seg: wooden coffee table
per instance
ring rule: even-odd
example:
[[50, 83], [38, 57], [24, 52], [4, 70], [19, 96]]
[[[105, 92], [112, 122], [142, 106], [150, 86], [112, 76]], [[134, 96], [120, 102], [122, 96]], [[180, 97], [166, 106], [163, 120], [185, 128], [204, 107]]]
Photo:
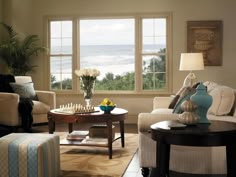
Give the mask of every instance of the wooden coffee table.
[[227, 166], [227, 177], [236, 177], [236, 170], [235, 166], [236, 162], [236, 123], [223, 121], [211, 121], [211, 124], [198, 124], [194, 126], [188, 126], [182, 129], [170, 129], [169, 125], [174, 123], [177, 121], [163, 121], [155, 124], [151, 125], [152, 137], [153, 140], [157, 141], [156, 159], [157, 169], [157, 177], [165, 177], [169, 176], [169, 169], [170, 149], [170, 145], [196, 146], [200, 147], [203, 146], [226, 146]]
[[[76, 123], [106, 123], [107, 127], [108, 136], [107, 139], [107, 144], [105, 145], [98, 144], [97, 146], [101, 146], [108, 147], [109, 160], [110, 159], [112, 158], [112, 143], [118, 139], [121, 139], [121, 144], [123, 148], [125, 146], [124, 129], [124, 121], [127, 117], [128, 111], [124, 109], [120, 108], [116, 108], [110, 113], [105, 113], [98, 108], [100, 107], [96, 107], [95, 110], [97, 111], [92, 113], [74, 114], [63, 113], [58, 110], [60, 109], [55, 109], [48, 112], [48, 123], [49, 133], [52, 134], [55, 130], [55, 123], [57, 122], [61, 122], [68, 123], [68, 130], [70, 134], [73, 130], [73, 124]], [[112, 123], [114, 122], [119, 122], [120, 132], [120, 136], [115, 138], [116, 139], [112, 139]], [[71, 141], [67, 140], [63, 142], [63, 145], [75, 145], [88, 146], [93, 145], [94, 147], [94, 144], [84, 144], [80, 142], [82, 141]]]

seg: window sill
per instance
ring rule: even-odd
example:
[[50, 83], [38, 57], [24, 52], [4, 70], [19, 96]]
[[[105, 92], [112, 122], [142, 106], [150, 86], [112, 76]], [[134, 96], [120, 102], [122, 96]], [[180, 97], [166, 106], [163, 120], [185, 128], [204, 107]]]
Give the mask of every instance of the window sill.
[[[106, 95], [107, 97], [112, 96], [128, 96], [132, 97], [133, 96], [138, 97], [136, 96], [141, 97], [146, 97], [163, 96], [169, 96], [173, 94], [174, 93], [168, 92], [163, 92], [165, 91], [160, 92], [154, 91], [156, 92], [152, 91], [142, 92], [130, 92], [124, 91], [126, 92], [122, 91], [108, 92], [103, 91], [105, 92], [95, 92], [94, 95], [98, 96], [102, 96]], [[70, 91], [53, 91], [58, 95], [81, 95], [82, 97], [83, 93], [78, 91], [77, 92], [71, 91]]]

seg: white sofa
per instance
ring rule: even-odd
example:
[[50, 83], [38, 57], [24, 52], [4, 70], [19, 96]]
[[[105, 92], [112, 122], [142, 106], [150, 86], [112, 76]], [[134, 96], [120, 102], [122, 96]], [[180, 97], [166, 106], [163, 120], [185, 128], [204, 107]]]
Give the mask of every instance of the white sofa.
[[[226, 165], [226, 160], [225, 147], [197, 147], [183, 146], [171, 145], [170, 166], [170, 170], [175, 172], [197, 174], [227, 174]], [[174, 97], [155, 97], [153, 100], [153, 111], [150, 113], [140, 113], [138, 117], [139, 148], [139, 155], [140, 167], [142, 168], [142, 172], [143, 176], [147, 176], [150, 168], [156, 167], [156, 142], [151, 139], [150, 126], [155, 123], [165, 120], [175, 120], [179, 118], [179, 114], [173, 114], [171, 109], [167, 109], [170, 103]], [[207, 82], [203, 83], [208, 87], [208, 92], [213, 98], [213, 102], [211, 107], [209, 108], [207, 116], [209, 120], [218, 120], [236, 122], [235, 103], [235, 99], [236, 91], [233, 89], [225, 86], [219, 85], [213, 82]]]
[[[8, 126], [13, 128], [13, 132], [14, 130], [15, 132], [17, 127], [21, 126], [21, 119], [19, 115], [18, 109], [18, 105], [20, 98], [18, 94], [14, 93], [6, 93], [0, 92], [0, 125]], [[54, 109], [56, 106], [56, 96], [55, 92], [49, 91], [43, 91], [35, 90], [36, 93], [38, 98], [38, 101], [33, 100], [33, 108], [32, 112], [33, 118], [33, 124], [44, 123], [48, 123], [47, 114], [50, 109]], [[15, 79], [16, 83], [20, 84], [25, 83], [32, 82], [32, 80], [30, 76], [15, 76]]]

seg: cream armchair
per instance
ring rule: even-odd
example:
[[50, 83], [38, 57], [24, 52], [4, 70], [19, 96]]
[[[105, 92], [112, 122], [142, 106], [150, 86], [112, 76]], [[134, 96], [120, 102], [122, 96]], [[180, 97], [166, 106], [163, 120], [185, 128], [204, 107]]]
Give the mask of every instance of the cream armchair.
[[[19, 115], [18, 109], [18, 105], [20, 98], [18, 94], [14, 93], [6, 93], [0, 92], [0, 125], [8, 126], [13, 128], [14, 132], [16, 127], [21, 126], [21, 119]], [[33, 100], [33, 108], [32, 112], [33, 118], [33, 124], [43, 123], [47, 123], [48, 122], [47, 118], [47, 114], [50, 109], [54, 109], [56, 106], [56, 96], [54, 92], [48, 91], [43, 91], [35, 90], [36, 93], [38, 98], [38, 101]], [[23, 83], [32, 82], [32, 80], [30, 76], [15, 76], [15, 79], [16, 83], [22, 84]]]

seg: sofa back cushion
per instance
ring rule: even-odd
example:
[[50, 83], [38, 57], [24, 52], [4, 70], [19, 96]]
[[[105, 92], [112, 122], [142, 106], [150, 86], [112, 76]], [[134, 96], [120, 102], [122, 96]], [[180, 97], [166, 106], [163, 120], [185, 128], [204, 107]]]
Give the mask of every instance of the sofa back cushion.
[[231, 88], [227, 86], [220, 85], [215, 83], [210, 83], [208, 80], [207, 82], [203, 84], [206, 85], [208, 88], [208, 94], [212, 96], [213, 100], [212, 104], [208, 111], [209, 114], [211, 114], [219, 116], [226, 115], [230, 114], [232, 109], [234, 105], [235, 100], [235, 96], [234, 89]]

